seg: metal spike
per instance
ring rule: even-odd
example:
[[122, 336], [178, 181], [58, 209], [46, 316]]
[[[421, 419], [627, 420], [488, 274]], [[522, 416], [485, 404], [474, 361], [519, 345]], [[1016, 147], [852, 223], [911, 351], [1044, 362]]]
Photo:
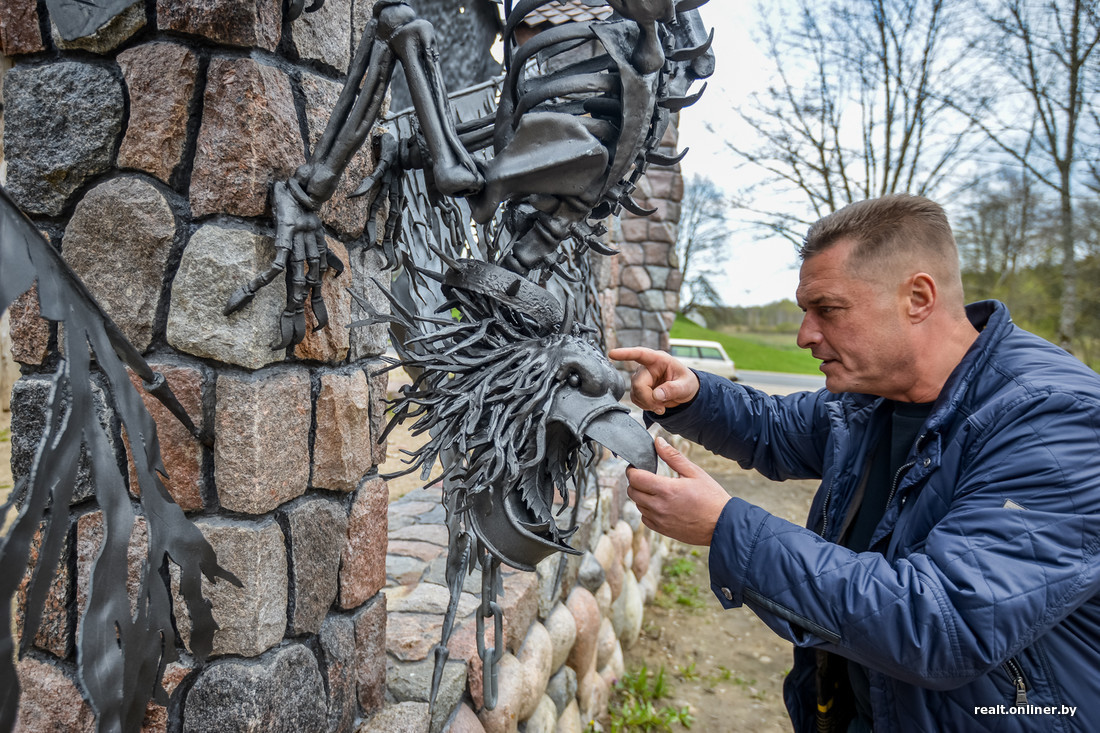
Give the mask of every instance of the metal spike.
[[669, 59], [676, 62], [690, 61], [703, 55], [710, 49], [714, 39], [714, 29], [712, 28], [706, 41], [697, 46], [677, 49], [668, 55]]
[[702, 88], [694, 94], [683, 97], [675, 97], [663, 99], [658, 101], [658, 105], [673, 112], [677, 112], [688, 106], [690, 106], [699, 100], [706, 89], [708, 83], [704, 82]]
[[648, 216], [656, 212], [657, 208], [647, 209], [640, 205], [630, 197], [626, 196], [619, 200], [622, 206], [630, 212], [639, 216]]
[[690, 148], [686, 147], [677, 155], [673, 156], [669, 156], [654, 152], [649, 153], [646, 157], [646, 160], [653, 165], [668, 167], [678, 164], [686, 155]]

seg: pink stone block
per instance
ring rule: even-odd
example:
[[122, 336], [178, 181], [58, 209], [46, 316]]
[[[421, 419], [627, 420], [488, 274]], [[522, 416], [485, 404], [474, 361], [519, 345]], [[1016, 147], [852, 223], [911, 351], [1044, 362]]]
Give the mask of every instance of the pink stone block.
[[41, 35], [36, 0], [6, 0], [0, 10], [0, 54], [11, 56], [41, 51], [45, 48]]
[[387, 545], [387, 526], [388, 489], [385, 480], [374, 478], [364, 482], [357, 492], [348, 520], [348, 541], [341, 559], [339, 603], [342, 608], [349, 609], [362, 605], [384, 586]]
[[304, 369], [269, 372], [261, 377], [224, 374], [217, 379], [216, 394], [214, 465], [218, 495], [223, 508], [250, 514], [263, 514], [304, 493], [309, 479], [310, 377]]
[[96, 729], [94, 715], [90, 706], [83, 698], [74, 681], [59, 667], [30, 658], [26, 658], [18, 662], [16, 669], [21, 689], [18, 715], [14, 729], [22, 733], [44, 733], [64, 730], [68, 733], [90, 733]]
[[355, 618], [354, 625], [356, 660], [357, 695], [362, 712], [367, 716], [384, 705], [386, 688], [386, 638], [387, 634], [386, 603], [384, 594], [379, 594], [370, 604], [359, 612]]
[[118, 165], [145, 171], [166, 183], [182, 160], [186, 140], [190, 106], [198, 71], [198, 59], [191, 50], [179, 44], [156, 42], [137, 46], [118, 54], [118, 61], [125, 79], [130, 101], [130, 118], [118, 155]]
[[[202, 487], [203, 483], [202, 472], [203, 453], [202, 445], [162, 403], [143, 388], [141, 378], [131, 372], [130, 377], [156, 424], [161, 456], [167, 476], [160, 477], [175, 502], [185, 511], [198, 511], [203, 508]], [[201, 371], [192, 367], [152, 362], [153, 369], [162, 375], [186, 412], [201, 431], [204, 427], [202, 396], [203, 375]], [[131, 493], [140, 497], [140, 490], [133, 462], [129, 438], [125, 440], [129, 462], [129, 478]]]
[[196, 217], [219, 213], [241, 216], [262, 216], [268, 213], [268, 192], [273, 181], [287, 178], [304, 160], [304, 152], [289, 80], [284, 72], [246, 58], [229, 59], [216, 58], [210, 63], [190, 190], [192, 212]]
[[344, 492], [353, 491], [373, 464], [369, 410], [370, 398], [367, 379], [362, 371], [358, 370], [347, 374], [326, 374], [322, 376], [320, 392], [316, 402], [316, 431], [314, 449], [312, 483], [314, 487]]
[[298, 359], [317, 361], [333, 364], [343, 362], [347, 357], [350, 345], [350, 331], [352, 299], [349, 288], [352, 282], [352, 271], [347, 250], [338, 240], [326, 237], [328, 249], [344, 264], [343, 272], [337, 275], [335, 269], [329, 269], [323, 276], [321, 289], [329, 324], [324, 329], [316, 330], [317, 320], [311, 308], [306, 307], [306, 336], [295, 348], [294, 354]]
[[282, 3], [278, 0], [253, 0], [247, 3], [236, 0], [157, 0], [157, 13], [158, 27], [163, 30], [171, 30], [204, 37], [218, 43], [247, 47], [256, 47], [275, 52], [279, 41], [282, 21]]
[[11, 347], [12, 356], [15, 361], [25, 364], [41, 364], [47, 355], [50, 335], [50, 323], [41, 317], [36, 283], [32, 288], [15, 300], [9, 308]]

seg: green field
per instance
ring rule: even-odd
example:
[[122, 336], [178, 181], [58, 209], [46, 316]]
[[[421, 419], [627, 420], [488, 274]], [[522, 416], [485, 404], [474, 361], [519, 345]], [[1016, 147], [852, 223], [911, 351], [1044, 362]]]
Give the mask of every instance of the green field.
[[704, 328], [678, 315], [670, 331], [671, 337], [710, 340], [720, 342], [738, 369], [807, 374], [820, 374], [818, 361], [812, 357], [808, 351], [797, 348], [794, 334], [756, 334], [746, 333], [735, 336]]

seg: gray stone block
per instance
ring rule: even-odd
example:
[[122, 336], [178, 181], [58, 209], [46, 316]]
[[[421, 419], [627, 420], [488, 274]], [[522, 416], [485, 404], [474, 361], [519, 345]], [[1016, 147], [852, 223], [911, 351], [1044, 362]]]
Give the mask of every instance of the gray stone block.
[[358, 728], [358, 733], [422, 733], [428, 728], [430, 719], [427, 703], [415, 702], [405, 702], [394, 705], [387, 706]]
[[559, 575], [561, 570], [561, 566], [565, 559], [565, 553], [554, 553], [541, 561], [536, 565], [538, 614], [540, 620], [547, 617], [559, 599], [560, 595]]
[[[426, 659], [418, 662], [404, 662], [391, 660], [387, 667], [386, 682], [388, 691], [397, 702], [429, 702], [434, 666], [434, 656], [430, 656]], [[444, 668], [430, 726], [430, 733], [440, 733], [451, 712], [461, 701], [466, 689], [467, 665], [460, 660], [448, 661]]]
[[[360, 248], [349, 252], [354, 276], [351, 288], [354, 293], [367, 302], [378, 312], [386, 314], [390, 312], [389, 303], [379, 286], [388, 287], [389, 273], [381, 270], [382, 260], [379, 250], [372, 248]], [[352, 328], [349, 358], [354, 361], [382, 354], [389, 345], [388, 328], [384, 323], [376, 325]], [[353, 320], [365, 319], [368, 315], [357, 303], [353, 302], [352, 311]]]
[[294, 635], [318, 633], [326, 614], [337, 597], [340, 560], [347, 538], [347, 517], [342, 505], [337, 501], [316, 496], [297, 502], [284, 511], [284, 526], [289, 539], [290, 557], [290, 577], [293, 590], [289, 614], [289, 632]]
[[651, 281], [651, 287], [655, 289], [663, 290], [667, 289], [669, 278], [670, 268], [658, 265], [648, 265], [644, 268], [648, 274]]
[[333, 614], [325, 618], [320, 630], [319, 641], [321, 649], [321, 670], [328, 692], [328, 725], [326, 730], [336, 733], [344, 733], [353, 730], [358, 711], [356, 695], [356, 666], [354, 624], [351, 617]]
[[228, 661], [211, 663], [200, 675], [186, 698], [183, 719], [184, 733], [214, 731], [225, 733], [263, 730], [268, 733], [294, 733], [328, 730], [324, 684], [314, 656], [304, 646], [293, 644], [274, 651], [256, 662]]
[[5, 187], [14, 200], [30, 214], [61, 215], [73, 193], [91, 179], [109, 169], [113, 149], [121, 131], [124, 103], [121, 81], [104, 68], [83, 63], [66, 61], [57, 63], [13, 68], [5, 75], [3, 105], [5, 118], [4, 155], [8, 167]]
[[167, 265], [175, 237], [175, 221], [172, 211], [164, 197], [155, 187], [140, 179], [127, 177], [110, 180], [91, 189], [78, 204], [65, 232], [63, 253], [66, 260], [130, 341], [142, 352], [150, 346]]
[[[20, 378], [13, 386], [10, 405], [11, 413], [11, 469], [15, 484], [29, 475], [39, 445], [44, 435], [49, 407], [48, 402], [53, 386], [52, 379], [38, 377]], [[99, 422], [116, 457], [121, 445], [117, 426], [118, 420], [113, 408], [108, 402], [107, 393], [98, 382], [92, 381], [90, 387]], [[85, 447], [82, 447], [73, 489], [72, 504], [91, 498], [95, 492], [90, 458]], [[63, 404], [68, 403], [68, 396], [62, 395]]]
[[184, 249], [177, 275], [173, 281], [167, 327], [167, 339], [174, 348], [199, 356], [254, 369], [283, 359], [284, 352], [272, 350], [271, 344], [279, 339], [279, 317], [286, 304], [286, 283], [280, 276], [259, 291], [252, 302], [241, 310], [227, 317], [221, 313], [230, 295], [270, 265], [275, 253], [272, 240], [249, 231], [208, 224], [196, 231]]
[[617, 330], [624, 329], [638, 329], [642, 328], [642, 312], [635, 308], [620, 304], [615, 310], [615, 324]]
[[[213, 518], [199, 520], [195, 523], [216, 552], [218, 563], [236, 576], [243, 585], [239, 588], [224, 580], [213, 583], [204, 576], [202, 580], [202, 595], [211, 603], [213, 616], [218, 626], [213, 638], [212, 651], [214, 655], [233, 654], [249, 657], [257, 656], [278, 644], [283, 638], [287, 624], [287, 564], [283, 532], [273, 520], [257, 523]], [[178, 592], [178, 569], [173, 565], [171, 569], [178, 631], [186, 647], [190, 650], [191, 620]]]
[[658, 290], [649, 290], [639, 294], [639, 300], [641, 307], [647, 310], [657, 312], [665, 309], [665, 292]]
[[591, 552], [586, 552], [582, 558], [577, 580], [578, 584], [593, 593], [601, 586], [606, 579], [606, 573], [600, 563]]

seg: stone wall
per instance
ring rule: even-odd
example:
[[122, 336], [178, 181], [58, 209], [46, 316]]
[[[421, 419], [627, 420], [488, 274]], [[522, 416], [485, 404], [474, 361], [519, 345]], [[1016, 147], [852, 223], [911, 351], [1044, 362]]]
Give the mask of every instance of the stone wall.
[[[283, 17], [283, 0], [160, 0], [136, 3], [88, 37], [66, 42], [37, 0], [7, 0], [0, 8], [0, 50], [16, 62], [4, 78], [4, 148], [8, 193], [26, 210], [153, 367], [162, 372], [192, 417], [214, 440], [212, 450], [196, 442], [153, 400], [146, 401], [158, 424], [170, 491], [244, 586], [203, 583], [218, 625], [210, 660], [200, 667], [189, 653], [190, 621], [181, 605], [175, 611], [184, 656], [166, 672], [169, 707], [149, 706], [147, 731], [231, 730], [346, 731], [385, 705], [385, 618], [386, 486], [377, 473], [385, 452], [373, 443], [383, 417], [384, 379], [369, 376], [387, 342], [378, 326], [348, 334], [354, 313], [347, 285], [378, 303], [381, 294], [367, 290], [380, 262], [359, 238], [367, 202], [339, 193], [321, 213], [346, 273], [324, 285], [332, 324], [289, 352], [272, 350], [286, 293], [280, 278], [242, 311], [226, 319], [220, 312], [230, 292], [267, 267], [274, 253], [268, 187], [304, 161], [308, 145], [319, 137], [351, 57], [353, 34], [370, 12], [371, 0], [335, 0], [291, 25]], [[93, 718], [75, 683], [75, 634], [104, 523], [86, 466], [71, 507], [67, 550], [32, 649], [22, 649], [20, 730], [90, 730]], [[13, 473], [26, 475], [44, 421], [43, 407], [57, 360], [58, 326], [39, 319], [33, 290], [11, 308], [15, 355], [25, 374], [12, 390]], [[99, 381], [93, 384], [102, 423], [124, 466], [128, 446]], [[368, 158], [356, 159], [345, 192], [371, 170]], [[132, 539], [134, 559], [144, 556], [144, 520]]]
[[[612, 335], [610, 346], [638, 346], [668, 350], [668, 334], [679, 306], [679, 291], [682, 279], [675, 247], [680, 219], [680, 205], [683, 195], [683, 180], [679, 164], [669, 168], [651, 167], [639, 183], [633, 198], [645, 209], [655, 209], [653, 215], [642, 217], [623, 210], [622, 217], [614, 220], [612, 237], [621, 254], [616, 256], [609, 289], [604, 293], [613, 315], [608, 321]], [[676, 155], [678, 143], [677, 115], [662, 139], [658, 153], [669, 156]]]

